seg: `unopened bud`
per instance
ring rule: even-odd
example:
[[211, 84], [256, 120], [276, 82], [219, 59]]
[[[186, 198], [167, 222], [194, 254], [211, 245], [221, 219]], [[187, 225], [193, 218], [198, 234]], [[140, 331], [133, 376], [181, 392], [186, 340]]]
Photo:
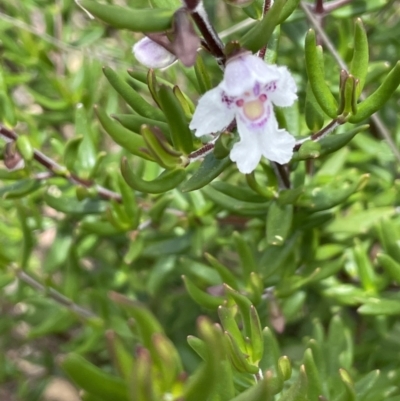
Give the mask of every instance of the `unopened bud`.
[[133, 52], [137, 60], [142, 64], [149, 68], [163, 68], [168, 66], [173, 63], [176, 59], [175, 55], [170, 52], [165, 48], [148, 37], [144, 37], [133, 46]]

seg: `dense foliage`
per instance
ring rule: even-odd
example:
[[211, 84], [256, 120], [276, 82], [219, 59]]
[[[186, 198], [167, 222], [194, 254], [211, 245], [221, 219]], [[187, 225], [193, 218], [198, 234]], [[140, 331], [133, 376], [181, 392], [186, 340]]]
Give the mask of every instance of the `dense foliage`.
[[[0, 6], [0, 247], [0, 400], [62, 400], [61, 389], [56, 398], [49, 398], [48, 387], [59, 376], [74, 382], [82, 400], [93, 401], [225, 401], [260, 400], [400, 401], [400, 263], [399, 170], [400, 154], [399, 91], [400, 17], [397, 1], [375, 0], [334, 1], [309, 3], [292, 0], [276, 0], [268, 12], [263, 1], [203, 0], [210, 21], [226, 45], [224, 56], [241, 46], [255, 53], [267, 45], [265, 62], [286, 65], [296, 80], [298, 100], [293, 106], [275, 109], [279, 124], [298, 139], [292, 161], [285, 167], [264, 159], [253, 173], [241, 174], [228, 155], [238, 135], [233, 124], [211, 145], [203, 143], [188, 128], [199, 98], [222, 81], [224, 62], [209, 42], [191, 5], [199, 1], [162, 0], [80, 1], [80, 5], [96, 17], [92, 19], [72, 0], [2, 0]], [[192, 67], [184, 57], [168, 68], [150, 71], [134, 59], [131, 46], [147, 33], [169, 30], [175, 20], [174, 36], [179, 37], [175, 13], [184, 4], [185, 25], [197, 21], [196, 31], [205, 39]]]

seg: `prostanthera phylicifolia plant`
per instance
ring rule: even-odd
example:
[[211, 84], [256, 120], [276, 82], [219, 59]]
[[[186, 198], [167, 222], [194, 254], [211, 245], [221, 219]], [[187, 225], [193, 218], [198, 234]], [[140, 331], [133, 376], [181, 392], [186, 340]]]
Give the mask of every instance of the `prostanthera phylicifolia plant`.
[[[6, 85], [13, 85], [12, 70], [0, 71], [0, 136], [5, 142], [0, 179], [14, 182], [0, 186], [3, 210], [15, 210], [23, 252], [14, 252], [15, 242], [9, 238], [10, 250], [0, 249], [0, 285], [9, 286], [15, 279], [22, 285], [17, 303], [28, 287], [46, 293], [44, 323], [40, 326], [38, 304], [33, 303], [32, 337], [71, 331], [77, 324], [85, 329], [59, 360], [62, 370], [80, 390], [84, 401], [400, 401], [400, 297], [400, 221], [396, 207], [400, 201], [398, 177], [400, 129], [393, 116], [399, 109], [400, 64], [393, 55], [390, 67], [380, 59], [379, 40], [367, 43], [381, 15], [389, 15], [389, 1], [227, 0], [223, 1], [177, 0], [127, 1], [125, 6], [94, 0], [78, 0], [70, 5], [90, 27], [101, 27], [103, 40], [117, 35], [132, 52], [128, 72], [107, 62], [102, 70], [107, 81], [101, 96], [94, 95], [101, 78], [90, 73], [70, 82], [72, 86], [83, 80], [91, 81], [90, 96], [79, 91], [65, 103], [52, 104], [33, 85], [32, 96], [49, 111], [69, 110], [77, 103], [74, 118], [75, 135], [64, 145], [52, 142], [55, 155], [62, 148], [62, 164], [35, 148], [44, 143], [38, 126], [16, 109]], [[57, 219], [54, 250], [45, 257], [35, 254], [35, 230], [43, 230], [51, 217]], [[56, 113], [45, 123], [54, 128], [70, 121]], [[35, 129], [36, 135], [18, 134], [17, 121]], [[59, 214], [40, 217], [43, 204]], [[96, 120], [108, 136], [102, 147]], [[106, 153], [119, 144], [119, 153]], [[388, 103], [388, 112], [376, 115]], [[375, 59], [370, 64], [369, 47]]]

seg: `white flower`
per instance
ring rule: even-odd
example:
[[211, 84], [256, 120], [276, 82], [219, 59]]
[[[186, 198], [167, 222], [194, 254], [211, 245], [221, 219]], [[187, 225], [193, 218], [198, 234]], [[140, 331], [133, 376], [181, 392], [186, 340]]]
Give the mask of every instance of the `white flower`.
[[133, 52], [137, 60], [142, 64], [149, 68], [163, 68], [168, 66], [173, 63], [176, 59], [175, 55], [174, 55], [163, 47], [154, 41], [147, 37], [144, 37], [133, 46]]
[[296, 139], [285, 130], [279, 129], [272, 105], [284, 107], [292, 105], [297, 98], [295, 82], [286, 67], [267, 64], [255, 55], [245, 53], [235, 57], [228, 62], [224, 75], [223, 81], [215, 88], [204, 94], [200, 99], [189, 127], [195, 131], [198, 137], [223, 130], [236, 118], [237, 126], [240, 139], [233, 147], [230, 154], [231, 161], [235, 161], [240, 172], [247, 174], [254, 170], [263, 156], [272, 161], [282, 164], [289, 162], [292, 156]]

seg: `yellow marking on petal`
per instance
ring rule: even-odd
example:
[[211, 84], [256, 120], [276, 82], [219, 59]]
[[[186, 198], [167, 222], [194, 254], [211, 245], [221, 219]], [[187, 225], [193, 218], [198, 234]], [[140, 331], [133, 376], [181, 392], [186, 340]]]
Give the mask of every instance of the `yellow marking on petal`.
[[243, 108], [245, 116], [249, 119], [253, 121], [258, 119], [263, 115], [264, 111], [264, 103], [258, 99], [255, 100], [246, 102], [245, 101]]

